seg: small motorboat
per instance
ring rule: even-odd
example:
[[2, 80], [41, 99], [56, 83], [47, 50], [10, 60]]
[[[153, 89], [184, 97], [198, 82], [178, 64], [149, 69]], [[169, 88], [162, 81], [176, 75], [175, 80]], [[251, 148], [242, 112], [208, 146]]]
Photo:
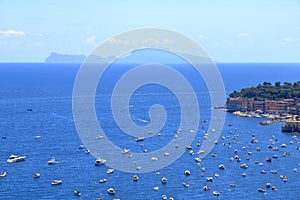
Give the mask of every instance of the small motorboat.
[[282, 149], [283, 148], [286, 148], [287, 145], [284, 143], [280, 145]]
[[185, 187], [189, 187], [191, 185], [188, 183], [184, 182], [183, 185]]
[[248, 167], [248, 165], [246, 164], [241, 164], [240, 167], [244, 169], [247, 169]]
[[114, 169], [108, 169], [106, 173], [108, 174], [112, 174], [114, 171]]
[[55, 186], [56, 185], [61, 185], [62, 184], [62, 180], [53, 180], [51, 183], [51, 185]]
[[212, 182], [213, 181], [213, 177], [207, 177], [207, 182]]
[[191, 175], [191, 174], [190, 170], [185, 170], [184, 174], [187, 176]]
[[164, 177], [161, 179], [162, 183], [167, 183], [167, 179], [168, 178]]
[[101, 179], [100, 178], [99, 183], [104, 183], [108, 180], [104, 178], [105, 179]]
[[216, 191], [213, 191], [213, 195], [218, 196], [220, 196], [220, 192]]
[[0, 175], [1, 178], [7, 177], [6, 176], [7, 173], [5, 172], [1, 172]]
[[258, 191], [261, 192], [266, 193], [266, 189], [262, 188], [258, 188]]
[[42, 137], [38, 135], [33, 138], [35, 139], [40, 139]]
[[137, 142], [140, 142], [144, 140], [144, 138], [142, 137], [138, 137], [134, 140]]
[[138, 181], [139, 177], [136, 175], [133, 176], [133, 181], [136, 181], [134, 182]]
[[111, 195], [115, 195], [115, 191], [114, 188], [110, 188], [108, 189], [107, 190], [108, 194]]
[[272, 159], [270, 158], [266, 158], [267, 163], [268, 162], [272, 162]]
[[276, 170], [271, 170], [272, 175], [273, 174], [277, 174], [279, 172]]
[[219, 169], [224, 170], [225, 170], [225, 167], [222, 163], [220, 166], [219, 164]]
[[89, 154], [90, 152], [89, 148], [88, 150], [87, 148], [85, 151], [85, 154]]
[[74, 193], [75, 195], [80, 196], [81, 196], [81, 192], [77, 190], [75, 190]]
[[96, 139], [103, 139], [105, 137], [102, 135], [97, 135]]
[[130, 150], [125, 148], [123, 149], [122, 149], [121, 153], [124, 154], [131, 152], [130, 151]]
[[206, 191], [210, 190], [211, 188], [209, 186], [205, 185], [204, 187], [203, 185], [203, 190]]
[[52, 165], [57, 163], [59, 162], [57, 162], [55, 157], [52, 157], [48, 162], [49, 165]]
[[104, 159], [98, 158], [97, 160], [96, 158], [95, 164], [94, 162], [95, 166], [98, 166], [102, 165], [106, 163], [106, 160]]
[[11, 155], [7, 161], [7, 163], [13, 163], [23, 161], [25, 160], [26, 156], [23, 156]]
[[80, 144], [79, 149], [83, 149], [84, 147], [85, 146], [81, 145]]
[[260, 173], [262, 174], [266, 174], [268, 172], [265, 170], [261, 170]]
[[39, 178], [41, 174], [39, 172], [35, 172], [37, 173], [34, 173], [33, 177], [35, 178]]

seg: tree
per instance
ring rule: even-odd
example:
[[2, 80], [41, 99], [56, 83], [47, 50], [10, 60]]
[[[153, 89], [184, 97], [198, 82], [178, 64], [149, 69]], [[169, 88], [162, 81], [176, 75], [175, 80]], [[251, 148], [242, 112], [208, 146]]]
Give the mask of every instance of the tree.
[[278, 81], [276, 83], [275, 81], [275, 86], [278, 87], [280, 87], [281, 83], [282, 82]]
[[263, 86], [270, 86], [273, 85], [269, 82], [265, 82], [264, 81]]

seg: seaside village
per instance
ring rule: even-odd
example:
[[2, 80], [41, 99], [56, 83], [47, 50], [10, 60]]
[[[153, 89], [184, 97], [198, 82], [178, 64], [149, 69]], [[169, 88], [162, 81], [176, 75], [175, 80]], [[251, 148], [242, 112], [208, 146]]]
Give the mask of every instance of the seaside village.
[[294, 99], [274, 100], [267, 100], [257, 101], [253, 99], [244, 99], [240, 97], [235, 98], [228, 98], [226, 104], [227, 111], [239, 116], [244, 117], [259, 117], [257, 118], [264, 117], [268, 119], [260, 122], [261, 125], [267, 125], [274, 122], [285, 122], [285, 124], [282, 128], [282, 132], [296, 132], [300, 133], [300, 102], [295, 101]]

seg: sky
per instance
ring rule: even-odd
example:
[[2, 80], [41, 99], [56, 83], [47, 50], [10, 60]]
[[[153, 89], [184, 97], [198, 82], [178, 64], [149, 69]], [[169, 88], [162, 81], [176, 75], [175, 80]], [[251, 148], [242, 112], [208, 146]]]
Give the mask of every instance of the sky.
[[160, 0], [142, 1], [138, 0], [114, 1], [91, 0], [81, 1], [71, 1], [49, 0], [39, 1], [29, 0], [25, 1], [19, 0], [0, 0], [0, 62], [42, 62], [53, 52], [64, 54], [88, 55], [106, 39], [123, 32], [140, 28], [153, 27], [174, 30], [187, 36], [202, 46], [213, 60], [221, 62], [300, 62], [300, 0], [214, 0], [210, 1], [204, 0]]

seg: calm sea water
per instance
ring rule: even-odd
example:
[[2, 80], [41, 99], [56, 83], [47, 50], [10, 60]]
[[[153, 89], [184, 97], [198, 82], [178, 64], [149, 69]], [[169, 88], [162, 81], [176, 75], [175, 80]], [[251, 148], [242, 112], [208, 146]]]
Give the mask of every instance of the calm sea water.
[[[293, 134], [284, 134], [279, 130], [283, 123], [278, 123], [267, 126], [261, 126], [257, 123], [263, 119], [255, 118], [242, 118], [227, 114], [223, 131], [219, 142], [207, 157], [202, 160], [199, 168], [194, 159], [196, 155], [192, 156], [187, 152], [179, 159], [167, 167], [159, 170], [160, 174], [156, 176], [156, 171], [139, 175], [139, 182], [132, 182], [133, 175], [116, 170], [113, 174], [106, 175], [107, 166], [94, 167], [95, 158], [78, 148], [82, 143], [76, 131], [72, 115], [72, 93], [73, 85], [79, 65], [65, 64], [24, 63], [14, 64], [0, 64], [0, 136], [7, 136], [7, 139], [0, 139], [0, 171], [7, 171], [7, 176], [0, 179], [0, 199], [95, 199], [99, 197], [106, 199], [160, 199], [163, 194], [178, 199], [300, 199], [300, 173], [294, 172], [295, 167], [300, 171], [300, 151], [296, 150], [299, 145], [297, 140], [292, 139]], [[151, 151], [163, 146], [171, 140], [177, 128], [176, 124], [180, 118], [176, 114], [179, 107], [178, 103], [172, 94], [166, 88], [162, 88], [155, 85], [143, 87], [134, 94], [132, 102], [132, 118], [138, 125], [147, 125], [149, 118], [146, 111], [154, 103], [159, 103], [165, 106], [171, 117], [167, 122], [165, 133], [149, 142], [145, 141], [145, 147], [141, 147], [131, 137], [117, 134], [118, 130], [108, 109], [111, 89], [122, 70], [112, 71], [108, 75], [107, 83], [103, 88], [99, 87], [98, 91], [106, 91], [96, 97], [96, 107], [100, 123], [106, 128], [112, 130], [115, 134], [109, 136], [118, 146], [141, 152], [146, 148]], [[299, 81], [300, 64], [229, 64], [218, 64], [227, 93], [267, 81], [274, 83], [275, 81], [288, 82]], [[207, 119], [208, 122], [201, 122], [199, 130], [192, 145], [195, 152], [200, 148], [195, 146], [197, 140], [202, 140], [207, 128], [211, 109], [208, 92], [202, 79], [198, 83], [188, 68], [181, 71], [192, 81], [193, 87], [198, 91], [201, 119]], [[26, 161], [10, 165], [6, 161], [11, 154], [27, 155]], [[268, 181], [277, 187], [278, 191], [267, 190], [266, 194], [258, 192], [258, 187], [264, 187]], [[232, 162], [228, 159], [235, 156], [234, 149], [238, 149], [241, 162]], [[268, 148], [273, 134], [276, 139], [274, 147], [278, 147], [279, 152]], [[46, 163], [54, 155], [60, 163], [50, 166]], [[51, 186], [52, 179], [62, 179], [64, 184], [57, 186]], [[110, 187], [114, 187], [116, 191], [116, 196], [109, 196], [106, 191]], [[279, 159], [273, 159], [271, 163], [265, 161], [266, 157], [272, 157], [275, 153]], [[41, 177], [33, 180], [33, 174], [36, 170], [41, 172]], [[81, 197], [74, 196], [73, 190], [79, 190], [83, 193]], [[253, 133], [259, 142], [255, 144], [250, 144]], [[288, 181], [284, 182], [280, 179], [281, 174], [288, 176]], [[165, 175], [168, 179], [168, 184], [162, 184], [161, 179]], [[249, 166], [246, 170], [240, 168], [241, 163], [245, 163]], [[185, 169], [191, 170], [191, 176], [184, 176]], [[101, 178], [107, 178], [107, 182], [102, 184], [97, 183]], [[211, 193], [215, 190], [220, 191], [220, 196], [216, 197]], [[225, 164], [226, 170], [218, 170], [219, 164]], [[210, 186], [211, 190], [206, 192], [202, 189], [204, 185]], [[205, 181], [210, 176], [215, 178], [212, 183]], [[182, 182], [190, 183], [190, 187], [183, 187]], [[256, 165], [254, 161], [263, 162], [263, 166]], [[290, 156], [282, 156], [283, 152], [290, 152]], [[272, 169], [278, 170], [278, 174], [271, 174]], [[282, 143], [288, 144], [286, 148], [279, 147]], [[230, 183], [236, 183], [236, 188], [230, 187]], [[153, 190], [154, 185], [160, 187], [158, 191]], [[37, 135], [41, 135], [41, 139], [33, 139]], [[261, 174], [260, 170], [266, 170], [267, 174]], [[247, 176], [242, 178], [242, 172], [246, 172]], [[220, 178], [214, 177], [215, 173], [219, 173]], [[252, 151], [253, 155], [249, 156], [247, 151]], [[256, 151], [255, 147], [260, 147], [261, 151]], [[201, 171], [202, 166], [206, 168], [205, 172]], [[227, 148], [230, 141], [232, 148]], [[210, 155], [216, 153], [216, 158]], [[247, 155], [251, 160], [246, 160]], [[32, 111], [26, 111], [30, 107]], [[204, 173], [204, 177], [199, 176]]]

